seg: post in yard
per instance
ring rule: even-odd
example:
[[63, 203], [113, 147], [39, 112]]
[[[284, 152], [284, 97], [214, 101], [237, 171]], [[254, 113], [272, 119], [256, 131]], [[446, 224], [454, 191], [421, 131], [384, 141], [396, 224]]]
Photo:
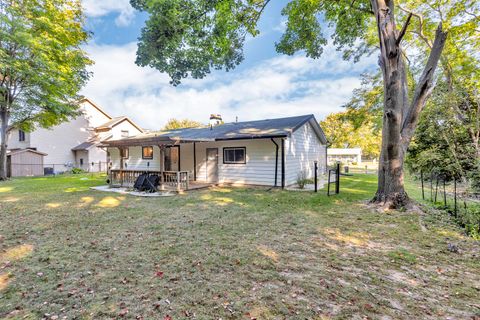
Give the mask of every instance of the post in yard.
[[425, 200], [424, 189], [424, 184], [423, 171], [420, 172], [421, 178], [421, 183], [422, 195], [422, 199]]
[[335, 190], [336, 194], [339, 194], [340, 188], [340, 163], [337, 163], [336, 173], [336, 177]]
[[314, 161], [314, 192], [318, 192], [318, 185], [317, 187], [318, 177], [317, 173], [318, 169], [318, 162], [316, 161]]
[[456, 177], [454, 177], [454, 212], [456, 218], [457, 216], [457, 190]]
[[446, 191], [446, 185], [445, 178], [443, 179], [443, 183], [444, 199], [444, 205], [446, 208], [447, 204]]

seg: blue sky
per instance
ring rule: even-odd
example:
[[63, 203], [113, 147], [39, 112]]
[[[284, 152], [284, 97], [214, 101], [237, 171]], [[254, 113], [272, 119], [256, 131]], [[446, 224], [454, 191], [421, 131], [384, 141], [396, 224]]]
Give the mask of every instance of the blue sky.
[[190, 79], [175, 87], [170, 86], [168, 76], [150, 68], [141, 68], [134, 64], [137, 39], [146, 17], [144, 13], [136, 12], [129, 4], [129, 0], [82, 0], [87, 17], [86, 29], [94, 34], [85, 49], [96, 63], [91, 69], [94, 75], [82, 92], [114, 116], [127, 115], [143, 127], [151, 129], [159, 129], [169, 118], [188, 118], [207, 123], [210, 113], [220, 113], [226, 121], [234, 121], [237, 116], [241, 120], [261, 119], [313, 113], [320, 120], [332, 112], [341, 111], [341, 105], [349, 100], [353, 89], [359, 86], [361, 72], [373, 72], [376, 68], [376, 57], [367, 57], [356, 63], [343, 61], [339, 52], [329, 45], [325, 49], [323, 56], [316, 60], [309, 59], [300, 54], [290, 57], [275, 53], [274, 43], [281, 37], [284, 26], [284, 19], [279, 13], [287, 1], [271, 2], [260, 22], [260, 35], [247, 41], [245, 48], [245, 61], [232, 72], [217, 71], [200, 80]]

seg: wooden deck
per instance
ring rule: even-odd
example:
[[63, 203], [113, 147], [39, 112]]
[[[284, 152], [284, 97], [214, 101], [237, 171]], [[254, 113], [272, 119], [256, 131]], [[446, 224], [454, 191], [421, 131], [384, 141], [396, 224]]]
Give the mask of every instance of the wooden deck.
[[214, 183], [206, 183], [194, 181], [192, 180], [187, 171], [151, 171], [129, 170], [110, 170], [109, 175], [110, 187], [133, 187], [136, 180], [141, 174], [145, 173], [158, 175], [160, 178], [160, 184], [158, 188], [159, 190], [176, 191], [181, 191], [194, 190], [211, 187]]

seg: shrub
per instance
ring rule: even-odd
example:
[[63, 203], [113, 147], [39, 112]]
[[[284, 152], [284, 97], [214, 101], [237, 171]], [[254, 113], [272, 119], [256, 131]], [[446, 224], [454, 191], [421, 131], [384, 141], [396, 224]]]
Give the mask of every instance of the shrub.
[[306, 183], [307, 184], [309, 180], [308, 178], [307, 180], [307, 174], [306, 170], [301, 170], [297, 175], [297, 181], [296, 179], [297, 184], [300, 189], [304, 189]]
[[83, 169], [74, 167], [73, 169], [72, 167], [71, 173], [74, 174], [80, 174], [85, 172]]

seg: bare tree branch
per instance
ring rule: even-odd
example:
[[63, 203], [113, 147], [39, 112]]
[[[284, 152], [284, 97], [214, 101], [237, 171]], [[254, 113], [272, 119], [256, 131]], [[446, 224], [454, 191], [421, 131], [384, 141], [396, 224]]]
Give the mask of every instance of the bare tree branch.
[[410, 107], [406, 116], [403, 122], [402, 129], [401, 128], [402, 141], [405, 148], [407, 147], [413, 135], [420, 113], [433, 89], [434, 74], [442, 53], [447, 37], [447, 32], [444, 32], [442, 28], [442, 24], [440, 23], [436, 31], [435, 39], [427, 63], [416, 87]]
[[409, 14], [406, 21], [403, 26], [397, 38], [396, 43], [398, 46], [401, 43], [402, 39], [404, 36], [410, 23], [412, 15], [414, 14], [410, 13]]
[[429, 48], [432, 48], [433, 45], [426, 35], [424, 34], [423, 29], [424, 23], [423, 16], [419, 14], [405, 8], [404, 8], [400, 5], [397, 6], [401, 9], [401, 10], [414, 16], [419, 20], [419, 30], [420, 31], [416, 32], [421, 39], [426, 43]]

